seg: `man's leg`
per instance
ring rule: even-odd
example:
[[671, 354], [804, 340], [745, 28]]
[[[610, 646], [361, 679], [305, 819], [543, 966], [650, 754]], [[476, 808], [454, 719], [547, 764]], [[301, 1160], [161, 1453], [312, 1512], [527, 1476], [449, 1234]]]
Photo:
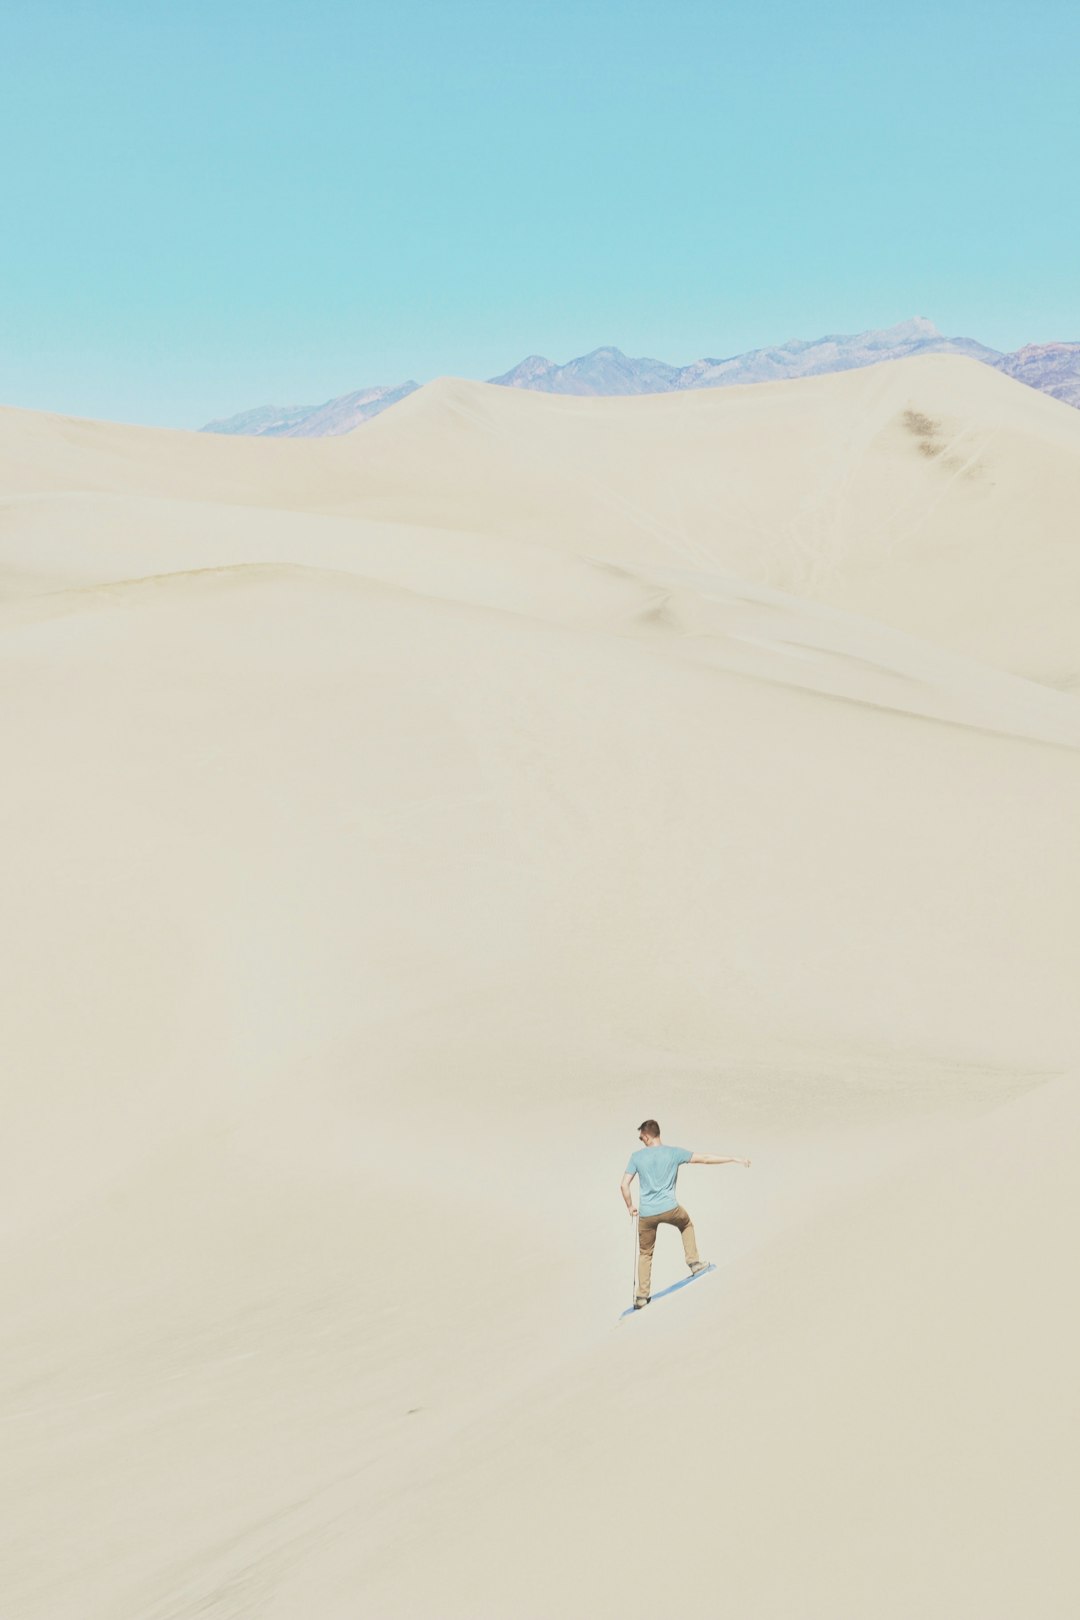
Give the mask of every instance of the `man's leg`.
[[639, 1259], [637, 1288], [635, 1303], [639, 1304], [647, 1302], [650, 1298], [652, 1265], [658, 1221], [658, 1217], [639, 1217]]
[[685, 1259], [688, 1266], [692, 1271], [699, 1268], [701, 1264], [693, 1225], [687, 1211], [680, 1205], [666, 1217], [679, 1229], [682, 1239]]

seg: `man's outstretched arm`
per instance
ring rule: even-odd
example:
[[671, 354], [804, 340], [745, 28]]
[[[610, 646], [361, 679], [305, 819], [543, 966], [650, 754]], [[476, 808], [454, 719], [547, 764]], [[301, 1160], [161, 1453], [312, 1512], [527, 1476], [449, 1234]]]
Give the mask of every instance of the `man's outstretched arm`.
[[747, 1168], [750, 1167], [751, 1160], [735, 1157], [725, 1157], [693, 1153], [688, 1163], [693, 1164], [720, 1165], [727, 1164], [740, 1164]]
[[633, 1174], [629, 1173], [625, 1173], [622, 1178], [620, 1185], [620, 1191], [629, 1212], [632, 1217], [637, 1215], [637, 1211], [633, 1204], [630, 1189], [631, 1184], [634, 1178]]

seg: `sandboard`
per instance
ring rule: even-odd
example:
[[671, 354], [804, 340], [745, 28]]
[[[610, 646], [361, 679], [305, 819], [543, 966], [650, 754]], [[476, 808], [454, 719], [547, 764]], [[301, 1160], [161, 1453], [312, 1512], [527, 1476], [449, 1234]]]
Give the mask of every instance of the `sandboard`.
[[[650, 1305], [674, 1293], [699, 1280], [717, 1269], [715, 1264], [711, 1263], [706, 1267], [697, 1273], [687, 1276], [652, 1295]], [[621, 1313], [622, 1318], [640, 1314], [632, 1305]]]

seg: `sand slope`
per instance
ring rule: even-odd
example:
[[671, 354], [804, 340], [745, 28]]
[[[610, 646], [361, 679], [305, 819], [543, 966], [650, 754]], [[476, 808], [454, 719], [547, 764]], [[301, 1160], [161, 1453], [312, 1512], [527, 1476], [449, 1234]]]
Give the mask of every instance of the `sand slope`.
[[[0, 642], [5, 750], [3, 1208], [3, 1613], [32, 1620], [653, 1614], [677, 1566], [682, 1610], [759, 1617], [1071, 1615], [1077, 1599], [1061, 1545], [1074, 1510], [1076, 1308], [1069, 1280], [1078, 1087], [1080, 703], [1075, 686], [1080, 418], [972, 362], [937, 357], [794, 384], [626, 400], [562, 400], [445, 379], [340, 441], [244, 441], [0, 414]], [[721, 1274], [615, 1331], [628, 1286], [630, 1230], [615, 1185], [643, 1113], [693, 1148], [753, 1153], [754, 1171], [694, 1170], [682, 1190]], [[679, 1274], [665, 1247], [656, 1286]]]

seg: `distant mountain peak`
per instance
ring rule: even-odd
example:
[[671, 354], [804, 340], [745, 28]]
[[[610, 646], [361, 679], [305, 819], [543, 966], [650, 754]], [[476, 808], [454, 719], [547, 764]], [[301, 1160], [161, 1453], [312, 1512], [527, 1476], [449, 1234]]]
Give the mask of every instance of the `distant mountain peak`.
[[546, 377], [556, 368], [553, 362], [538, 354], [534, 354], [527, 357], [510, 371], [497, 378], [490, 379], [492, 382], [506, 386], [525, 388], [533, 387], [541, 379]]
[[489, 379], [494, 384], [545, 392], [589, 396], [622, 395], [670, 391], [677, 386], [678, 368], [650, 358], [631, 358], [614, 345], [605, 345], [561, 365], [533, 356], [501, 376]]
[[280, 437], [307, 437], [340, 436], [417, 390], [419, 385], [411, 380], [401, 385], [369, 387], [346, 394], [316, 406], [279, 408], [265, 407], [208, 424], [201, 431], [223, 434]]
[[904, 322], [898, 323], [881, 334], [898, 340], [928, 338], [941, 338], [942, 334], [933, 321], [924, 316], [916, 316]]
[[1016, 380], [1047, 394], [1071, 406], [1080, 408], [1080, 343], [1059, 341], [1039, 344], [1029, 344], [1014, 352], [1001, 358], [997, 367]]

